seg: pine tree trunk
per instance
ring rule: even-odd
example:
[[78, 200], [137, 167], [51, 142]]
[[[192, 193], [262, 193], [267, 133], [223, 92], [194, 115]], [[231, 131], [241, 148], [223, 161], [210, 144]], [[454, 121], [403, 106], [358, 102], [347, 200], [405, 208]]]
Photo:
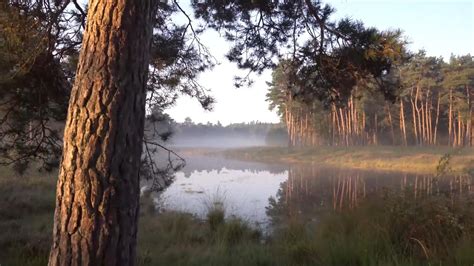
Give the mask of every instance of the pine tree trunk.
[[470, 95], [469, 86], [466, 85], [466, 97], [467, 105], [469, 112], [469, 116], [467, 120], [466, 121], [466, 125], [465, 142], [465, 146], [471, 146], [471, 134], [472, 134], [471, 130], [472, 126], [471, 125], [472, 119], [472, 115], [471, 100]]
[[[365, 133], [366, 133], [366, 115], [365, 110], [363, 110], [362, 117], [362, 132]], [[367, 142], [367, 138], [364, 137], [365, 141], [366, 142]]]
[[421, 115], [421, 119], [419, 119], [420, 124], [421, 122], [420, 129], [422, 133], [422, 144], [425, 145], [426, 143], [426, 136], [425, 119], [425, 111], [424, 104], [422, 99], [420, 99], [421, 103], [421, 107], [420, 109]]
[[288, 147], [291, 147], [292, 145], [291, 131], [290, 116], [288, 105], [288, 101], [286, 104], [285, 102], [285, 121], [287, 129], [288, 141]]
[[458, 119], [458, 128], [457, 141], [458, 139], [457, 144], [457, 146], [462, 146], [462, 138], [463, 140], [462, 133], [462, 119], [460, 111], [458, 109], [457, 121]]
[[346, 130], [345, 126], [346, 124], [345, 122], [342, 108], [339, 108], [340, 119], [342, 127], [342, 134], [344, 146], [345, 144], [347, 147], [346, 137], [347, 133], [346, 135]]
[[431, 113], [431, 100], [429, 92], [429, 90], [428, 89], [426, 96], [425, 109], [426, 107], [425, 114], [425, 118], [426, 124], [425, 126], [427, 134], [427, 142], [428, 144], [432, 144], [432, 132]]
[[453, 147], [455, 143], [453, 143], [452, 142], [452, 107], [452, 89], [450, 89], [449, 92], [449, 103], [448, 128], [448, 145], [450, 146], [453, 144]]
[[82, 46], [75, 83], [71, 93], [64, 138], [63, 154], [57, 186], [53, 233], [53, 242], [48, 265], [134, 265], [136, 254], [137, 223], [139, 211], [139, 170], [144, 128], [145, 104], [145, 92], [152, 27], [152, 0], [111, 0], [107, 1], [91, 0], [89, 4], [87, 25]]
[[400, 102], [400, 114], [401, 126], [403, 137], [403, 142], [406, 147], [407, 145], [406, 126], [405, 121], [404, 108], [403, 99], [401, 99]]
[[437, 106], [436, 117], [434, 132], [434, 141], [433, 141], [436, 146], [437, 143], [437, 137], [438, 127], [440, 111], [440, 100], [441, 96], [439, 92], [438, 95]]
[[337, 127], [336, 121], [335, 110], [334, 112], [335, 108], [333, 104], [332, 106], [331, 111], [331, 118], [332, 124], [331, 122], [332, 126], [331, 128], [332, 138], [332, 145], [335, 145], [335, 139], [336, 125]]
[[411, 90], [410, 97], [411, 95], [410, 99], [412, 108], [413, 124], [413, 128], [415, 137], [415, 140], [416, 144], [420, 144], [418, 142], [418, 136], [417, 125], [416, 114], [415, 101], [413, 99], [413, 87]]

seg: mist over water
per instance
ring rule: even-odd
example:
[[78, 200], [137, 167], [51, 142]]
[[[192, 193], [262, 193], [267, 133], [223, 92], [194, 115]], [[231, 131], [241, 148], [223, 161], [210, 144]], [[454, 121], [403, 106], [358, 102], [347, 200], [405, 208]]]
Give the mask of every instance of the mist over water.
[[287, 138], [286, 129], [282, 124], [264, 123], [259, 122], [241, 123], [230, 124], [224, 127], [220, 123], [216, 124], [206, 123], [208, 124], [195, 124], [189, 119], [184, 123], [178, 123], [170, 125], [169, 128], [172, 133], [168, 143], [173, 147], [200, 148], [233, 148], [272, 145], [287, 145]]
[[242, 161], [225, 158], [215, 153], [208, 155], [200, 150], [180, 150], [188, 164], [176, 176], [175, 182], [161, 194], [155, 197], [155, 204], [160, 211], [182, 211], [194, 214], [200, 218], [204, 218], [213, 202], [223, 202], [227, 217], [235, 216], [261, 228], [266, 228], [290, 217], [295, 217], [309, 222], [318, 220], [318, 212], [328, 210], [352, 208], [357, 206], [361, 200], [374, 193], [387, 193], [391, 191], [413, 191], [417, 197], [442, 193], [448, 194], [473, 193], [474, 189], [472, 177], [450, 177], [436, 178], [431, 175], [422, 175], [392, 172], [373, 171], [326, 167], [316, 164], [267, 164], [258, 162]]
[[170, 143], [171, 147], [183, 148], [181, 147], [194, 148], [235, 148], [244, 147], [265, 146], [266, 144], [264, 136], [235, 136], [217, 135], [212, 136], [192, 137], [181, 136], [177, 136], [172, 139]]

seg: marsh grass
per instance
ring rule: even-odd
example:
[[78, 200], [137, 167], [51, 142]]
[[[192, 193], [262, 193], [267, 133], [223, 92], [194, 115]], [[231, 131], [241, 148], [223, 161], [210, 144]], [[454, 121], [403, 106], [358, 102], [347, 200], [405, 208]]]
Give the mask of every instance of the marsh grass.
[[55, 173], [40, 173], [34, 170], [29, 170], [22, 177], [16, 174], [8, 168], [2, 167], [0, 170], [0, 264], [5, 265], [46, 265], [51, 239], [51, 230], [54, 207], [54, 194], [56, 182], [54, 177]]
[[[473, 199], [468, 197], [459, 197], [453, 198], [442, 195], [414, 199], [408, 192], [401, 194], [388, 191], [383, 195], [370, 197], [356, 209], [332, 212], [322, 217], [318, 223], [305, 223], [290, 219], [286, 225], [278, 229], [267, 238], [238, 219], [220, 219], [218, 224], [179, 213], [166, 213], [151, 222], [142, 219], [142, 222], [154, 228], [154, 233], [146, 236], [154, 236], [159, 244], [153, 244], [148, 240], [140, 239], [140, 245], [146, 247], [154, 247], [155, 252], [140, 253], [141, 262], [146, 265], [375, 265], [472, 265], [474, 261], [474, 227], [472, 223], [474, 219]], [[220, 213], [218, 217], [224, 217], [224, 213]]]
[[[256, 230], [251, 228], [245, 223], [238, 219], [232, 218], [228, 220], [223, 219], [216, 223], [211, 223], [209, 219], [201, 220], [189, 214], [166, 212], [154, 217], [152, 216], [141, 217], [140, 224], [141, 233], [139, 237], [139, 265], [271, 265], [271, 259], [268, 255], [268, 248], [260, 244], [260, 233]], [[213, 210], [213, 215], [217, 215], [218, 210]], [[218, 217], [224, 217], [222, 212]], [[207, 217], [215, 217], [211, 215]]]
[[321, 265], [466, 265], [472, 265], [474, 261], [474, 228], [472, 224], [474, 217], [473, 203], [472, 198], [458, 198], [454, 200], [443, 195], [415, 200], [412, 195], [406, 194], [402, 196], [398, 194], [389, 194], [370, 198], [359, 208], [331, 214], [325, 217], [320, 223], [314, 237], [319, 254], [324, 254], [321, 258]]
[[270, 162], [278, 162], [303, 163], [308, 162], [325, 165], [361, 169], [369, 169], [401, 171], [417, 173], [434, 173], [440, 159], [446, 154], [450, 154], [451, 158], [450, 162], [453, 173], [464, 173], [474, 166], [474, 149], [468, 148], [463, 149], [447, 147], [424, 147], [374, 146], [336, 147], [322, 146], [321, 147], [303, 148], [269, 147], [257, 147], [227, 150], [222, 153], [228, 157], [253, 161]]
[[209, 226], [212, 231], [216, 231], [225, 222], [226, 210], [224, 204], [226, 200], [226, 194], [218, 188], [212, 195], [204, 199], [204, 204], [207, 209], [207, 213], [206, 217], [209, 224]]
[[[269, 236], [265, 236], [245, 222], [234, 217], [226, 217], [224, 204], [217, 202], [217, 208], [209, 208], [207, 217], [200, 219], [189, 214], [173, 212], [156, 213], [152, 199], [145, 193], [141, 202], [141, 216], [139, 224], [138, 265], [474, 265], [474, 205], [472, 195], [464, 197], [450, 197], [443, 195], [416, 198], [408, 193], [392, 193], [388, 191], [380, 196], [370, 196], [355, 209], [331, 212], [319, 218], [316, 223], [305, 223], [292, 219]], [[46, 265], [49, 251], [54, 201], [55, 174], [34, 176], [16, 177], [4, 171], [0, 177], [0, 265]]]

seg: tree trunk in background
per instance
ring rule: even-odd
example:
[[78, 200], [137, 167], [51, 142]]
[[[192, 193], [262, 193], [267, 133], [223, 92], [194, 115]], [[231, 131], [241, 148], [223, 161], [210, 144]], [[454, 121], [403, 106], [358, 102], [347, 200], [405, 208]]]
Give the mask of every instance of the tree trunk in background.
[[462, 146], [462, 119], [460, 111], [458, 110], [457, 120], [458, 124], [458, 128], [457, 141], [457, 146]]
[[436, 146], [437, 143], [437, 137], [438, 127], [440, 112], [440, 100], [441, 96], [439, 92], [438, 95], [437, 104], [436, 119], [434, 131], [434, 141], [433, 141]]
[[453, 145], [454, 147], [454, 143], [452, 141], [452, 89], [450, 89], [449, 92], [449, 103], [448, 128], [448, 144], [449, 146]]
[[139, 170], [144, 128], [145, 104], [145, 92], [152, 27], [153, 6], [151, 0], [111, 0], [107, 1], [91, 0], [89, 4], [87, 22], [75, 83], [72, 90], [65, 130], [63, 155], [56, 192], [56, 208], [54, 217], [53, 242], [48, 265], [135, 265], [138, 211], [139, 207]]
[[418, 133], [417, 129], [416, 114], [415, 101], [413, 99], [413, 89], [412, 87], [410, 94], [411, 97], [410, 98], [412, 110], [413, 122], [413, 127], [415, 138], [415, 144], [419, 144], [418, 139]]
[[465, 144], [466, 146], [470, 146], [472, 145], [471, 140], [472, 140], [471, 136], [472, 132], [471, 133], [472, 124], [471, 126], [472, 120], [472, 116], [473, 116], [472, 112], [471, 101], [469, 86], [466, 85], [466, 92], [467, 104], [469, 115], [468, 119], [466, 121], [466, 131]]
[[389, 123], [391, 131], [392, 145], [395, 145], [395, 136], [393, 124], [391, 112], [389, 104], [386, 102], [385, 101], [386, 112], [387, 110], [389, 121]]
[[405, 121], [404, 108], [403, 99], [401, 99], [400, 102], [400, 125], [403, 136], [403, 140], [404, 146], [407, 146], [407, 142], [406, 129]]

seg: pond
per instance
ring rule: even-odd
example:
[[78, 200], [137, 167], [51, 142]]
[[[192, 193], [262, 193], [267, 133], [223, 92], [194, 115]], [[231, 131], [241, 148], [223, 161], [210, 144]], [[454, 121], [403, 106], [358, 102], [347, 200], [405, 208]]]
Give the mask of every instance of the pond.
[[203, 218], [214, 202], [223, 202], [227, 217], [235, 216], [261, 228], [266, 228], [272, 224], [291, 217], [311, 221], [317, 219], [319, 212], [356, 207], [361, 200], [374, 193], [387, 193], [391, 191], [412, 191], [415, 198], [443, 193], [455, 195], [466, 194], [474, 194], [473, 177], [461, 176], [437, 177], [433, 175], [411, 174], [399, 172], [391, 172], [373, 171], [327, 167], [316, 164], [268, 164], [229, 159], [222, 157], [190, 154], [186, 156], [187, 164], [184, 169], [176, 174], [175, 182], [163, 192], [155, 197], [154, 201], [157, 208], [163, 211], [169, 210], [187, 212]]

